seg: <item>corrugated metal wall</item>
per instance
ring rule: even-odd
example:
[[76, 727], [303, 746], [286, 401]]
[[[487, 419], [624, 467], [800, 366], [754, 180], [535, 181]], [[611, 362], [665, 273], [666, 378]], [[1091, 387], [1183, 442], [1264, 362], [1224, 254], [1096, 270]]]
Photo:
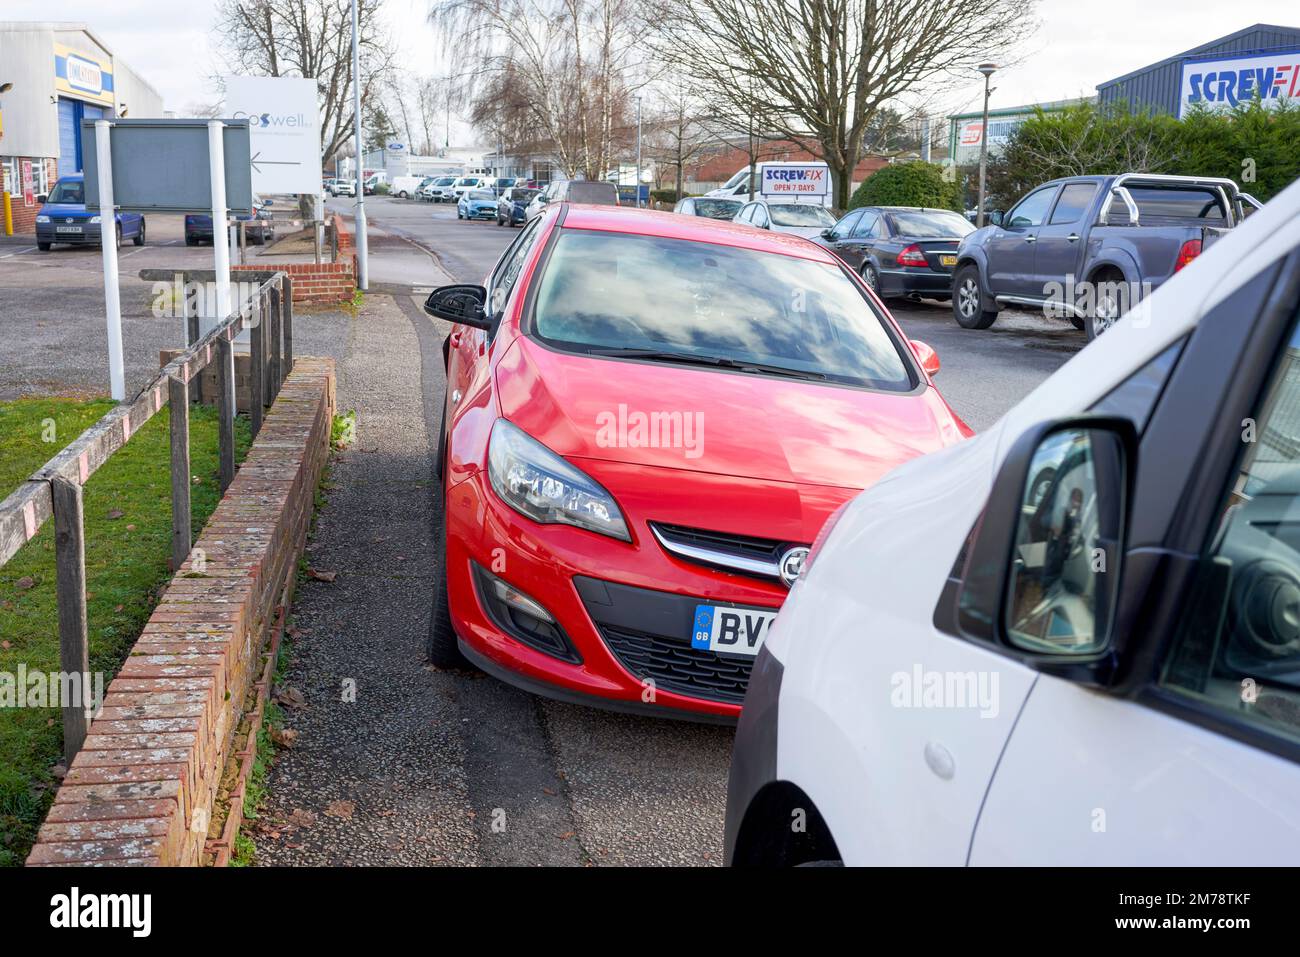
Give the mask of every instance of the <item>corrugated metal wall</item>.
[[1249, 30], [1186, 52], [1168, 61], [1151, 65], [1124, 78], [1097, 86], [1099, 101], [1104, 104], [1127, 100], [1134, 106], [1172, 113], [1177, 113], [1182, 63], [1184, 59], [1224, 54], [1231, 55], [1271, 49], [1300, 47], [1300, 29], [1263, 27]]

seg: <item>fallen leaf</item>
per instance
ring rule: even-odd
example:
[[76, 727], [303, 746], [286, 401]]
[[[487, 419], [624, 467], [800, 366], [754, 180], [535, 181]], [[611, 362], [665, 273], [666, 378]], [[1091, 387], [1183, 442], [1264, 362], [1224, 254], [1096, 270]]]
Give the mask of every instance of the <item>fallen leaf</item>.
[[326, 808], [324, 813], [329, 816], [344, 819], [352, 819], [355, 810], [355, 806], [354, 802], [346, 800], [336, 800], [329, 803]]
[[20, 590], [26, 590], [32, 588], [36, 582], [32, 576], [24, 576], [15, 581], [15, 587]]
[[273, 728], [270, 735], [274, 743], [280, 747], [291, 748], [295, 745], [299, 734], [297, 730], [289, 729]]
[[107, 518], [111, 520], [115, 520], [122, 517], [125, 514], [123, 510], [119, 509], [112, 509], [107, 514]]
[[550, 788], [546, 787], [542, 787], [542, 791], [546, 794], [550, 796], [554, 796], [558, 793], [556, 791]]
[[54, 765], [51, 769], [51, 775], [60, 781], [67, 775], [67, 767], [61, 762]]
[[119, 613], [123, 611], [124, 606], [120, 604], [114, 607], [114, 613]]
[[125, 526], [128, 531], [134, 531], [136, 527], [134, 523], [130, 523]]
[[0, 641], [0, 649], [8, 650], [12, 647], [10, 642], [8, 640]]
[[312, 812], [299, 808], [295, 808], [289, 816], [288, 821], [296, 827], [304, 828], [313, 826], [317, 816]]
[[563, 834], [559, 836], [561, 840], [569, 840], [575, 836], [575, 832], [570, 831]]
[[275, 700], [281, 705], [291, 709], [299, 708], [306, 705], [305, 697], [302, 692], [295, 688], [286, 686], [277, 690], [275, 694]]
[[338, 573], [335, 571], [320, 571], [312, 568], [308, 568], [307, 573], [308, 577], [318, 581], [329, 583], [334, 582]]

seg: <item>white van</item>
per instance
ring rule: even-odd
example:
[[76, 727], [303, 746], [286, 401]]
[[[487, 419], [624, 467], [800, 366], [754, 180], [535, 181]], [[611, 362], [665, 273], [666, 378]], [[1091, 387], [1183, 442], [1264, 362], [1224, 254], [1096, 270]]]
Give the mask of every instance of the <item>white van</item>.
[[1226, 235], [1057, 371], [985, 434], [898, 467], [827, 520], [755, 663], [735, 743], [726, 817], [726, 856], [732, 864], [985, 865], [1293, 865], [1300, 860], [1300, 338], [1300, 183], [1295, 183]]
[[422, 176], [400, 176], [394, 178], [390, 185], [390, 195], [394, 195], [402, 199], [415, 198], [418, 190], [422, 184], [428, 177]]

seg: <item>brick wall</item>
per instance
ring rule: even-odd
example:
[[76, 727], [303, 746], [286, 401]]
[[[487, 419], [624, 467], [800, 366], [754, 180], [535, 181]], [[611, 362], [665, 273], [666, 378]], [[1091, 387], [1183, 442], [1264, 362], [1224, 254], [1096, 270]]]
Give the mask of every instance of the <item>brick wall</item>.
[[344, 222], [343, 218], [336, 213], [332, 218], [332, 224], [338, 238], [338, 247], [340, 251], [347, 249], [351, 249], [355, 247], [355, 239], [352, 230], [348, 229]]
[[[29, 207], [24, 205], [24, 198], [19, 173], [19, 182], [10, 183], [11, 191], [10, 201], [14, 235], [35, 236], [35, 216], [39, 213], [40, 203]], [[52, 190], [57, 178], [57, 160], [53, 158], [36, 158], [32, 160], [33, 165], [40, 163], [44, 164], [49, 185]], [[0, 207], [0, 233], [3, 233], [3, 209]]]
[[269, 268], [288, 273], [292, 280], [293, 291], [292, 298], [294, 303], [337, 303], [351, 301], [356, 288], [356, 264], [355, 255], [350, 255], [336, 263], [268, 263], [230, 266], [232, 274], [242, 270], [263, 271]]
[[[334, 367], [331, 359], [298, 358], [236, 477], [195, 544], [193, 553], [168, 587], [124, 665], [107, 690], [103, 708], [61, 785], [28, 859], [28, 865], [199, 865], [214, 800], [247, 692], [256, 679], [260, 654], [279, 610], [288, 603], [312, 513], [315, 489], [328, 452], [334, 406]], [[194, 565], [201, 549], [207, 562], [201, 574]]]

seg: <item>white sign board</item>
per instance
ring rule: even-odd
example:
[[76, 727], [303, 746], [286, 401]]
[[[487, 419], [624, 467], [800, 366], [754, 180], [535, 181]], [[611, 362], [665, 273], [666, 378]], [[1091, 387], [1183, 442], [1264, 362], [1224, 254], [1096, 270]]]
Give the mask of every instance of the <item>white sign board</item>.
[[826, 163], [809, 162], [807, 163], [765, 163], [762, 167], [762, 178], [760, 186], [760, 193], [765, 196], [787, 196], [823, 198], [830, 194], [830, 174]]
[[1300, 97], [1300, 49], [1281, 53], [1255, 54], [1184, 62], [1182, 66], [1178, 115], [1185, 116], [1195, 103], [1212, 110], [1229, 109], [1241, 103], [1249, 103], [1258, 96], [1264, 106], [1272, 106], [1284, 99]]
[[321, 137], [316, 80], [279, 77], [238, 77], [224, 77], [226, 88], [226, 114], [238, 118], [247, 117], [250, 122], [252, 177], [253, 189], [259, 193], [281, 193], [320, 194], [322, 187], [320, 147]]

